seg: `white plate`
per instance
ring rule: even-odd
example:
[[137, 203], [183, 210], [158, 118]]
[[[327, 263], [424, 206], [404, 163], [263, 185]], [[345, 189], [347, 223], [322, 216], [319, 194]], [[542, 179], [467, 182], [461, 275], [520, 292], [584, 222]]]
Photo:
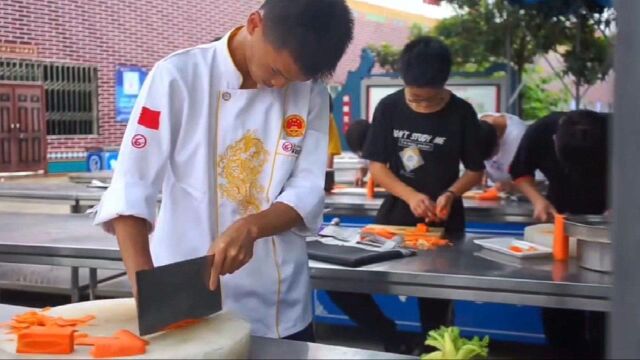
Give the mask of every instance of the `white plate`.
[[[503, 237], [501, 238], [477, 239], [473, 242], [485, 248], [521, 258], [536, 257], [543, 257], [548, 256], [553, 253], [551, 249], [540, 245], [514, 238]], [[536, 251], [524, 252], [515, 252], [509, 249], [509, 247], [514, 245], [525, 249], [532, 247], [536, 249]]]

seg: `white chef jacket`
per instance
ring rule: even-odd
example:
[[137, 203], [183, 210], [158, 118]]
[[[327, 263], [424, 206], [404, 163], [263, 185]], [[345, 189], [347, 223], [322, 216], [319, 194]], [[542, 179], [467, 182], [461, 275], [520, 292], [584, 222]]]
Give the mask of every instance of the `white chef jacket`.
[[479, 116], [481, 118], [486, 115], [498, 116], [503, 115], [506, 117], [506, 127], [505, 132], [498, 145], [499, 149], [497, 154], [493, 157], [485, 161], [486, 172], [489, 179], [493, 182], [500, 182], [511, 181], [511, 177], [509, 173], [509, 168], [522, 138], [527, 128], [526, 123], [516, 116], [511, 114], [490, 113], [486, 113]]
[[[266, 209], [275, 202], [287, 203], [301, 215], [305, 223], [292, 231], [255, 241], [253, 260], [234, 273], [221, 278], [223, 307], [236, 313], [251, 323], [254, 336], [284, 337], [304, 329], [312, 320], [310, 279], [304, 235], [316, 232], [321, 223], [324, 200], [324, 178], [328, 140], [329, 98], [326, 88], [319, 82], [293, 83], [285, 89], [259, 89], [241, 90], [242, 77], [232, 61], [228, 47], [229, 34], [219, 41], [174, 53], [156, 64], [145, 81], [123, 138], [117, 167], [110, 186], [98, 205], [95, 221], [108, 231], [113, 230], [110, 221], [120, 215], [131, 215], [149, 220], [151, 234], [150, 246], [154, 264], [158, 266], [205, 255], [212, 241], [230, 225], [243, 216]], [[163, 198], [156, 220], [156, 198], [161, 189]]]

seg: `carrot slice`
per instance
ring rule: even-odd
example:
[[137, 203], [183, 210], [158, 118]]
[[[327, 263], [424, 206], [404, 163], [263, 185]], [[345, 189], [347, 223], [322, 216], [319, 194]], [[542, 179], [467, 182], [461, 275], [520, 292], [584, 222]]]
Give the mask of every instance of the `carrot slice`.
[[499, 191], [494, 187], [492, 188], [487, 190], [483, 193], [477, 196], [478, 201], [479, 200], [498, 200], [499, 198]]
[[163, 331], [171, 331], [181, 329], [198, 323], [202, 321], [201, 319], [187, 319], [175, 323], [168, 326], [163, 329]]
[[511, 245], [509, 248], [512, 252], [521, 253], [524, 251], [521, 247], [515, 245]]
[[85, 336], [87, 337], [82, 337], [74, 339], [74, 341], [75, 345], [80, 346], [93, 346], [98, 343], [98, 342], [103, 340], [110, 339], [109, 337], [99, 337]]
[[73, 352], [74, 348], [73, 334], [75, 330], [68, 328], [54, 328], [38, 326], [22, 331], [18, 334], [17, 353], [46, 354], [69, 354]]
[[131, 356], [140, 355], [146, 353], [146, 345], [140, 342], [122, 338], [107, 338], [98, 340], [93, 348], [90, 352], [93, 358], [107, 358]]
[[[137, 342], [141, 343], [145, 345], [149, 345], [149, 341], [146, 340], [133, 333], [128, 330], [124, 329], [125, 330], [120, 330], [113, 335], [117, 338], [132, 342]], [[193, 323], [200, 322], [198, 321], [194, 321]]]
[[429, 228], [428, 227], [426, 224], [422, 223], [418, 224], [417, 224], [416, 228], [416, 232], [419, 233], [427, 233]]

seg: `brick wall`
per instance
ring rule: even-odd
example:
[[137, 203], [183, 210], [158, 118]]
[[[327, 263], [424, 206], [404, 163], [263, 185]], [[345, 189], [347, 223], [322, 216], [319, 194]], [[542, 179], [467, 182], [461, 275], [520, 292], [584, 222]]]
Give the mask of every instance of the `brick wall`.
[[[75, 137], [49, 137], [49, 153], [83, 151], [86, 147], [95, 146], [110, 148], [119, 146], [126, 125], [115, 121], [115, 68], [117, 64], [142, 66], [148, 69], [158, 60], [176, 50], [208, 42], [235, 26], [244, 22], [248, 13], [258, 7], [262, 0], [182, 0], [178, 1], [156, 0], [0, 0], [0, 43], [14, 43], [38, 46], [38, 59], [97, 65], [99, 74], [99, 135]], [[355, 39], [337, 70], [334, 82], [343, 82], [348, 70], [357, 67], [361, 48], [371, 43], [387, 42], [400, 46], [407, 40], [409, 24], [396, 20], [376, 17], [354, 10], [356, 21]]]
[[409, 36], [409, 29], [411, 24], [404, 21], [389, 18], [383, 19], [379, 17], [355, 10], [354, 12], [355, 28], [354, 39], [345, 56], [339, 64], [334, 77], [334, 82], [341, 83], [346, 77], [348, 71], [357, 68], [360, 61], [361, 49], [371, 44], [379, 44], [386, 42], [400, 48], [406, 43]]
[[49, 138], [49, 152], [66, 151], [81, 151], [88, 146], [118, 147], [126, 124], [115, 123], [115, 64], [137, 65], [149, 68], [158, 60], [176, 50], [211, 41], [216, 37], [224, 34], [227, 30], [244, 22], [248, 13], [259, 6], [260, 0], [183, 0], [177, 1], [155, 0], [0, 0], [0, 42], [37, 45], [40, 59], [97, 65], [99, 76], [99, 136]]

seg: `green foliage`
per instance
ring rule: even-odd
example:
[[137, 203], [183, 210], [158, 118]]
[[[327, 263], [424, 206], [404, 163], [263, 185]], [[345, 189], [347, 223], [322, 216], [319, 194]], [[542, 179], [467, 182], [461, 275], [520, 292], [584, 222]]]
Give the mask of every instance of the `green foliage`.
[[489, 339], [486, 335], [482, 340], [476, 336], [470, 340], [460, 337], [460, 329], [456, 327], [441, 327], [437, 330], [433, 330], [429, 332], [424, 345], [430, 345], [438, 350], [431, 353], [422, 355], [420, 360], [439, 359], [457, 359], [462, 360], [482, 358], [486, 358], [488, 354]]
[[560, 111], [567, 110], [571, 99], [571, 93], [567, 90], [563, 88], [556, 91], [549, 90], [549, 85], [556, 79], [552, 76], [545, 76], [541, 68], [532, 66], [528, 66], [525, 70], [523, 79], [524, 85], [522, 89], [522, 94], [523, 110], [521, 115], [523, 119], [530, 120], [535, 120], [539, 119], [553, 111]]
[[369, 45], [368, 47], [374, 54], [376, 58], [377, 63], [383, 68], [385, 72], [398, 72], [398, 61], [400, 54], [401, 50], [387, 43], [383, 43], [380, 45]]

